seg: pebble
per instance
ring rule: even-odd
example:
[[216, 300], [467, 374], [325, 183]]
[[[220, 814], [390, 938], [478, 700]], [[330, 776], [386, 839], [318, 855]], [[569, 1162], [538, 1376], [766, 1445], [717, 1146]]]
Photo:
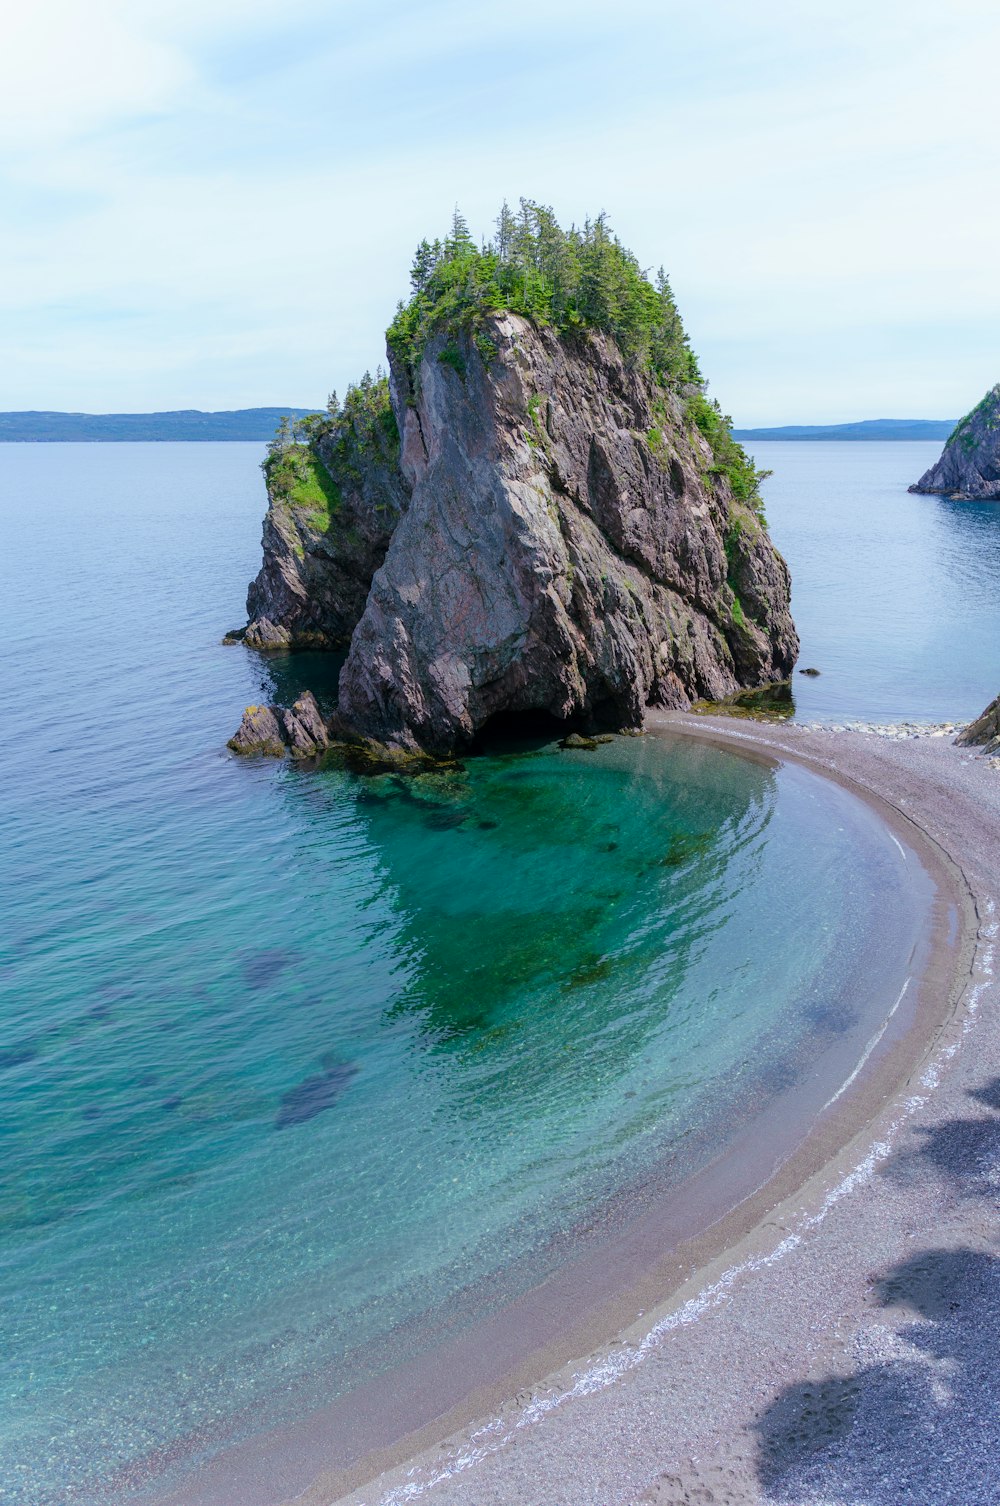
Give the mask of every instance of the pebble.
[[907, 722], [881, 724], [852, 721], [844, 724], [831, 724], [815, 722], [807, 724], [808, 730], [838, 732], [855, 732], [897, 740], [932, 737], [954, 737], [968, 724], [954, 723], [926, 724]]

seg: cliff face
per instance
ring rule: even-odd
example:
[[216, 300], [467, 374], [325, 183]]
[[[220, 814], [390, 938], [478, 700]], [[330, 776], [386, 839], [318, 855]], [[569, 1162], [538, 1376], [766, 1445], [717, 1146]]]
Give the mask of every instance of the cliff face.
[[945, 494], [960, 500], [1000, 500], [1000, 384], [996, 384], [986, 395], [976, 408], [960, 422], [948, 440], [940, 459], [908, 490], [918, 493]]
[[265, 462], [269, 503], [263, 529], [263, 565], [248, 591], [245, 640], [250, 647], [345, 648], [363, 612], [373, 575], [384, 558], [397, 523], [409, 504], [409, 490], [398, 465], [399, 442], [395, 418], [387, 402], [383, 410], [345, 416], [332, 432], [319, 436], [312, 445], [294, 445]]
[[391, 374], [392, 401], [400, 436], [398, 468], [384, 447], [346, 475], [342, 460], [319, 444], [341, 499], [320, 529], [271, 490], [263, 568], [251, 590], [249, 643], [351, 643], [340, 681], [340, 718], [350, 731], [398, 748], [445, 753], [468, 744], [490, 719], [502, 713], [546, 712], [555, 717], [635, 728], [648, 704], [679, 707], [788, 677], [799, 644], [789, 613], [789, 576], [751, 502], [740, 501], [684, 402], [621, 357], [613, 341], [592, 331], [566, 340], [518, 315], [491, 316], [476, 335], [442, 332], [431, 337], [413, 374], [396, 361]]

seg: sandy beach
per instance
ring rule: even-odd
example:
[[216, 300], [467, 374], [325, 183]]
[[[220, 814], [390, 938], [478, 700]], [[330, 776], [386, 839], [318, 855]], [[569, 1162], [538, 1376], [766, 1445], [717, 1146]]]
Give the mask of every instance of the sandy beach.
[[415, 1500], [471, 1506], [605, 1506], [614, 1503], [743, 1503], [843, 1506], [986, 1502], [998, 1495], [996, 1447], [1000, 1426], [992, 1380], [1000, 1327], [1000, 1254], [996, 1225], [996, 1166], [1000, 1143], [1000, 1035], [995, 1014], [996, 893], [1000, 890], [1000, 778], [985, 760], [939, 736], [908, 739], [656, 713], [648, 724], [791, 756], [883, 801], [921, 829], [944, 854], [966, 895], [973, 942], [955, 998], [939, 1000], [938, 1025], [902, 1082], [883, 1083], [849, 1143], [771, 1198], [772, 1209], [708, 1262], [690, 1266], [634, 1311], [616, 1339], [481, 1409], [480, 1420], [444, 1436], [430, 1427], [398, 1450], [409, 1456], [346, 1494], [343, 1477], [316, 1481], [300, 1502], [388, 1506]]

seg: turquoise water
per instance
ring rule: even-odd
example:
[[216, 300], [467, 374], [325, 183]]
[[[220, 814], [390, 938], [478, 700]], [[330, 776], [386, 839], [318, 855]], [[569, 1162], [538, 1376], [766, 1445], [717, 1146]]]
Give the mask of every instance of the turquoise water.
[[[793, 767], [771, 767], [688, 741], [621, 738], [589, 754], [542, 743], [507, 746], [434, 780], [371, 780], [232, 759], [223, 748], [245, 702], [332, 687], [330, 663], [310, 656], [267, 661], [218, 641], [236, 623], [259, 549], [258, 445], [0, 446], [7, 649], [0, 794], [0, 1135], [0, 1499], [24, 1506], [129, 1501], [145, 1479], [178, 1481], [227, 1441], [302, 1414], [433, 1342], [440, 1327], [470, 1322], [565, 1262], [574, 1228], [624, 1188], [680, 1179], [780, 1090], [856, 1059], [903, 972], [928, 900], [904, 887], [904, 859], [888, 833], [850, 796]], [[888, 904], [899, 913], [899, 935], [879, 940], [872, 928]]]

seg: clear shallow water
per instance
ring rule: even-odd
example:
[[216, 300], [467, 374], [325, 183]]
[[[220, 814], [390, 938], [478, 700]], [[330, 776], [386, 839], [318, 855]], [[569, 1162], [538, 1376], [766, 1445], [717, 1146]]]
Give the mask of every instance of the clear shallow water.
[[[469, 761], [461, 774], [409, 784], [235, 761], [223, 749], [243, 704], [319, 684], [330, 664], [310, 656], [266, 661], [218, 641], [236, 623], [259, 550], [260, 446], [0, 446], [7, 646], [0, 796], [0, 1165], [0, 1497], [27, 1506], [129, 1499], [133, 1479], [168, 1468], [177, 1477], [227, 1439], [297, 1415], [429, 1343], [444, 1321], [466, 1322], [558, 1266], [570, 1245], [564, 1236], [605, 1201], [668, 1162], [678, 1178], [774, 1093], [812, 1072], [827, 1046], [834, 1065], [856, 1059], [924, 921], [923, 901], [902, 888], [902, 860], [887, 832], [853, 799], [793, 767], [772, 768], [689, 742], [619, 739], [591, 754], [536, 746]], [[890, 899], [901, 914], [900, 934], [873, 954], [872, 918]], [[871, 981], [872, 999], [843, 997], [860, 964]]]
[[797, 717], [804, 720], [963, 721], [975, 718], [1000, 689], [1000, 503], [959, 502], [906, 492], [941, 452], [938, 442], [792, 442], [749, 444], [758, 465], [774, 472], [763, 488], [773, 538], [790, 564], [793, 579], [792, 610], [803, 643], [799, 665], [820, 668], [820, 679], [793, 675]]

